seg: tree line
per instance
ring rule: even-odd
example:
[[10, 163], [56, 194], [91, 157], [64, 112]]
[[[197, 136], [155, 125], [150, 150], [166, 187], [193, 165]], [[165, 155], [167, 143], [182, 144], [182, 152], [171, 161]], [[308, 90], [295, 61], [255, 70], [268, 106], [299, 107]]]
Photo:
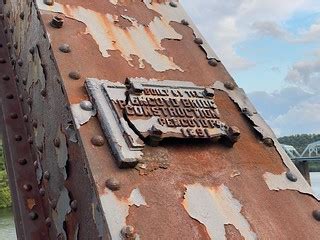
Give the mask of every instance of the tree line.
[[291, 145], [292, 146], [301, 154], [309, 144], [318, 141], [320, 141], [320, 134], [300, 134], [296, 135], [288, 136], [281, 137], [278, 139], [281, 144]]

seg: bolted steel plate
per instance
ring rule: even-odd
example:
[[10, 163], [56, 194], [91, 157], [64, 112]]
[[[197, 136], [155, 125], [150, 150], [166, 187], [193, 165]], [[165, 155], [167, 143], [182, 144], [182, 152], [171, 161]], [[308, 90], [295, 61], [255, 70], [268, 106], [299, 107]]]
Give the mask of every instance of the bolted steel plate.
[[149, 80], [141, 78], [126, 79], [126, 84], [116, 83], [106, 80], [88, 79], [86, 82], [86, 87], [97, 109], [99, 118], [103, 129], [111, 147], [118, 158], [120, 166], [126, 167], [135, 165], [142, 156], [142, 149], [145, 143], [156, 147], [164, 138], [193, 139], [208, 139], [212, 140], [225, 139], [229, 143], [233, 144], [238, 136], [236, 132], [226, 124], [220, 120], [219, 112], [215, 102], [214, 89], [197, 86], [191, 82], [173, 81], [168, 80], [164, 81]]
[[129, 124], [140, 137], [150, 143], [155, 144], [165, 138], [183, 138], [206, 139], [215, 139], [229, 136], [229, 127], [220, 120], [219, 112], [215, 103], [214, 96], [214, 90], [210, 88], [199, 87], [190, 82], [166, 81], [162, 82], [150, 81], [143, 79], [129, 79], [127, 82], [127, 94], [126, 105], [116, 104], [114, 108], [120, 108]]

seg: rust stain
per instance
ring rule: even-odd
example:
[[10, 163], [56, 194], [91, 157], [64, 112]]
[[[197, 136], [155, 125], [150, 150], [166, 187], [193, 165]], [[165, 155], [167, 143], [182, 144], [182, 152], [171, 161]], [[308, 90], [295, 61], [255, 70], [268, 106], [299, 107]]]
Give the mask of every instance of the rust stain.
[[[91, 35], [98, 45], [100, 51], [104, 57], [110, 57], [109, 50], [120, 50], [122, 57], [132, 66], [129, 62], [133, 60], [131, 55], [137, 55], [139, 58], [140, 68], [145, 68], [143, 61], [147, 62], [157, 71], [178, 70], [184, 72], [181, 68], [174, 63], [172, 57], [167, 56], [159, 53], [157, 50], [163, 50], [161, 43], [161, 39], [172, 39], [177, 40], [182, 39], [182, 36], [175, 31], [168, 23], [157, 17], [155, 17], [148, 27], [153, 32], [152, 41], [146, 41], [146, 39], [150, 39], [150, 35], [144, 30], [144, 26], [139, 24], [136, 20], [132, 21], [132, 26], [125, 29], [125, 30], [115, 24], [118, 22], [118, 16], [109, 14], [104, 14], [78, 6], [63, 5], [56, 2], [51, 8], [41, 2], [43, 1], [38, 0], [37, 3], [40, 9], [48, 11], [63, 13], [66, 17], [74, 19], [85, 24], [87, 28], [86, 33]], [[125, 37], [129, 31], [131, 35], [131, 41]], [[127, 44], [129, 40], [131, 44]]]
[[36, 204], [35, 201], [35, 199], [33, 198], [28, 198], [27, 201], [27, 205], [29, 210], [32, 210]]

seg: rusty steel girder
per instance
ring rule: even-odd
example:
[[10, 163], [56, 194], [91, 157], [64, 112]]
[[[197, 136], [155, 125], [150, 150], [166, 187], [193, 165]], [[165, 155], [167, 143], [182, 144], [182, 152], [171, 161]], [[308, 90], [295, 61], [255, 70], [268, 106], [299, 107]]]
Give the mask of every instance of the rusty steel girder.
[[5, 150], [13, 200], [18, 239], [318, 239], [320, 234], [320, 206], [310, 187], [281, 147], [273, 133], [235, 82], [177, 1], [81, 0], [2, 0], [0, 20], [2, 25], [0, 45], [1, 96]]

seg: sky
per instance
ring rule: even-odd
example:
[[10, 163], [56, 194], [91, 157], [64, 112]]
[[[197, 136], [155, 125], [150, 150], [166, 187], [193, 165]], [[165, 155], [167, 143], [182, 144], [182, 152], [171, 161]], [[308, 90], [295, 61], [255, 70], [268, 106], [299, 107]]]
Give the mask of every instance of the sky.
[[320, 133], [320, 4], [320, 0], [195, 0], [179, 0], [217, 54], [240, 87], [244, 89], [259, 112], [266, 120], [278, 136], [308, 133]]

